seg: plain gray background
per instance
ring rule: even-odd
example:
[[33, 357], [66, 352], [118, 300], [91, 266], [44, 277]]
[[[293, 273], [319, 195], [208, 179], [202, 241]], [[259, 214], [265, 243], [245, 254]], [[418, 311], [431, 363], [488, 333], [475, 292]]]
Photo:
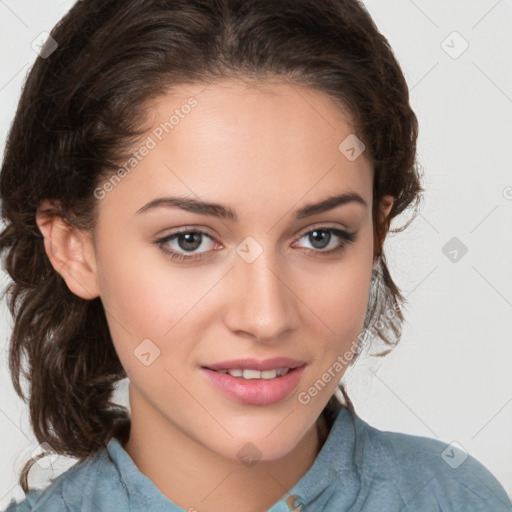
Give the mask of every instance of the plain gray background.
[[[448, 443], [456, 442], [490, 469], [512, 497], [512, 347], [510, 330], [512, 317], [512, 164], [510, 157], [512, 137], [512, 0], [379, 0], [365, 0], [365, 4], [396, 53], [411, 90], [411, 102], [420, 122], [419, 157], [425, 176], [426, 193], [422, 212], [406, 231], [388, 238], [385, 247], [392, 274], [409, 301], [403, 335], [398, 347], [384, 359], [366, 358], [348, 371], [343, 379], [359, 415], [377, 428], [436, 438]], [[73, 3], [69, 0], [0, 0], [0, 25], [2, 41], [0, 48], [0, 142], [2, 150], [26, 74], [37, 55], [30, 45], [43, 32], [48, 32]], [[18, 470], [38, 445], [31, 432], [25, 405], [15, 396], [6, 367], [6, 351], [12, 323], [4, 301], [0, 306], [0, 335], [4, 348], [0, 364], [1, 401], [0, 406], [0, 508], [4, 508], [10, 498], [24, 495], [16, 484]], [[42, 481], [52, 473], [51, 467], [35, 467], [31, 476]], [[58, 473], [73, 462], [57, 458], [52, 470]], [[125, 382], [122, 383], [119, 400], [126, 403]], [[8, 282], [2, 272], [2, 286]], [[399, 219], [392, 227], [403, 224]]]

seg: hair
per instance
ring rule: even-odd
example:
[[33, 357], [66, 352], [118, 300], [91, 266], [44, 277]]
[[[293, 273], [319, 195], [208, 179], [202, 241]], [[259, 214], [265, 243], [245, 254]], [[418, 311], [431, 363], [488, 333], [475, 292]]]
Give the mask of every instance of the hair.
[[[399, 232], [409, 225], [391, 231], [390, 222], [408, 208], [418, 206], [422, 190], [416, 155], [418, 121], [410, 106], [408, 86], [387, 39], [380, 33], [362, 2], [353, 0], [78, 0], [50, 33], [59, 46], [51, 55], [39, 56], [28, 74], [8, 137], [0, 177], [0, 190], [4, 228], [0, 236], [0, 253], [11, 281], [5, 291], [14, 323], [9, 346], [9, 366], [15, 391], [29, 405], [31, 426], [38, 441], [48, 443], [56, 453], [83, 460], [105, 446], [113, 436], [128, 436], [130, 411], [111, 401], [116, 383], [127, 376], [114, 348], [100, 297], [88, 301], [73, 294], [45, 254], [43, 237], [36, 223], [36, 214], [46, 199], [51, 205], [45, 212], [60, 217], [77, 229], [93, 230], [99, 213], [94, 189], [125, 160], [144, 132], [145, 113], [150, 102], [175, 87], [188, 84], [209, 84], [221, 79], [238, 79], [261, 85], [275, 79], [287, 84], [308, 87], [330, 96], [350, 117], [356, 134], [366, 146], [365, 155], [374, 166], [373, 201], [373, 227], [377, 261], [364, 326], [374, 326], [376, 318], [391, 310], [395, 314], [373, 332], [387, 345], [394, 346], [400, 338], [405, 299], [389, 273], [382, 247], [388, 231]], [[379, 217], [378, 201], [388, 193], [396, 199], [387, 218]], [[28, 473], [35, 459], [28, 460], [18, 479], [24, 491], [28, 493]], [[338, 384], [349, 408], [354, 408], [342, 384]], [[336, 399], [334, 394], [323, 411], [331, 411]]]

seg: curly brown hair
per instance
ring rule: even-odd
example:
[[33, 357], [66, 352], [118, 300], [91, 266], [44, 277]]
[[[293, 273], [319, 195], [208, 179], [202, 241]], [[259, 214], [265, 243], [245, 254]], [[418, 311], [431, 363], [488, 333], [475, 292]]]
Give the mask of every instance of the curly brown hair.
[[[289, 84], [305, 85], [332, 97], [352, 118], [354, 131], [366, 146], [365, 154], [374, 165], [373, 206], [374, 239], [380, 266], [369, 300], [365, 327], [373, 326], [377, 317], [392, 308], [394, 316], [374, 332], [390, 347], [400, 339], [405, 300], [388, 271], [382, 246], [388, 231], [401, 231], [406, 227], [390, 230], [390, 221], [412, 205], [417, 207], [423, 190], [416, 158], [417, 119], [410, 106], [407, 83], [386, 38], [380, 33], [362, 2], [351, 0], [79, 0], [50, 33], [59, 46], [51, 55], [39, 56], [28, 75], [8, 138], [0, 175], [0, 189], [4, 227], [0, 237], [0, 252], [11, 282], [5, 291], [14, 323], [9, 349], [9, 363], [14, 389], [29, 404], [31, 424], [38, 442], [47, 442], [57, 453], [84, 459], [106, 445], [113, 435], [126, 435], [130, 412], [111, 401], [116, 382], [127, 376], [114, 349], [100, 297], [88, 301], [73, 294], [48, 259], [35, 215], [47, 199], [52, 206], [47, 211], [80, 229], [93, 230], [96, 221], [98, 200], [93, 191], [125, 159], [144, 131], [142, 121], [148, 103], [178, 84], [207, 84], [222, 78], [240, 78], [263, 82], [277, 77]], [[396, 199], [386, 219], [378, 217], [379, 199], [388, 194]], [[18, 480], [27, 494], [28, 473], [35, 459], [27, 461]], [[347, 407], [354, 408], [341, 384]], [[334, 404], [332, 396], [325, 410]]]

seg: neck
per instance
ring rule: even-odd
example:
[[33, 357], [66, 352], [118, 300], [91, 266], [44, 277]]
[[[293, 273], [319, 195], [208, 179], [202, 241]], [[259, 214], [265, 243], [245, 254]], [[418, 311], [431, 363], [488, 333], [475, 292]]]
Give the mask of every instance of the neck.
[[272, 461], [260, 461], [248, 468], [237, 461], [227, 459], [194, 440], [167, 419], [163, 418], [145, 403], [135, 401], [131, 406], [131, 424], [129, 438], [124, 447], [139, 470], [151, 480], [164, 496], [185, 510], [195, 510], [203, 512], [226, 511], [260, 512], [267, 510], [294, 486], [313, 464], [329, 433], [329, 427], [322, 416], [306, 433], [294, 449], [283, 457]]

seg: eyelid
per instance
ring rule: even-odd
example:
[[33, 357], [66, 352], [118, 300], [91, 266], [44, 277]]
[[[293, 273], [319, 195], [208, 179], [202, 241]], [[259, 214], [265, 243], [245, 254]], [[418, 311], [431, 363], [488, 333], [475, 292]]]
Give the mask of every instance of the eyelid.
[[163, 230], [162, 229], [163, 235], [157, 234], [160, 238], [166, 238], [166, 237], [185, 232], [185, 233], [198, 231], [199, 232], [203, 232], [207, 234], [214, 239], [216, 236], [211, 233], [209, 228], [204, 226], [198, 225], [191, 225], [187, 225], [176, 228], [172, 228]]
[[318, 222], [300, 230], [296, 236], [301, 237], [316, 229], [337, 229], [345, 232], [349, 234], [353, 232], [346, 227], [347, 226], [336, 224], [338, 225], [332, 225], [328, 222]]
[[[205, 234], [217, 243], [222, 244], [215, 235], [213, 235], [207, 227], [198, 225], [189, 225], [174, 229], [168, 233], [158, 236], [159, 241], [181, 233], [198, 232]], [[300, 230], [294, 235], [294, 239], [300, 239], [305, 235], [316, 229], [338, 229], [345, 232], [349, 235], [357, 233], [350, 230], [345, 226], [340, 227], [339, 225], [331, 225], [327, 222], [318, 222]]]

